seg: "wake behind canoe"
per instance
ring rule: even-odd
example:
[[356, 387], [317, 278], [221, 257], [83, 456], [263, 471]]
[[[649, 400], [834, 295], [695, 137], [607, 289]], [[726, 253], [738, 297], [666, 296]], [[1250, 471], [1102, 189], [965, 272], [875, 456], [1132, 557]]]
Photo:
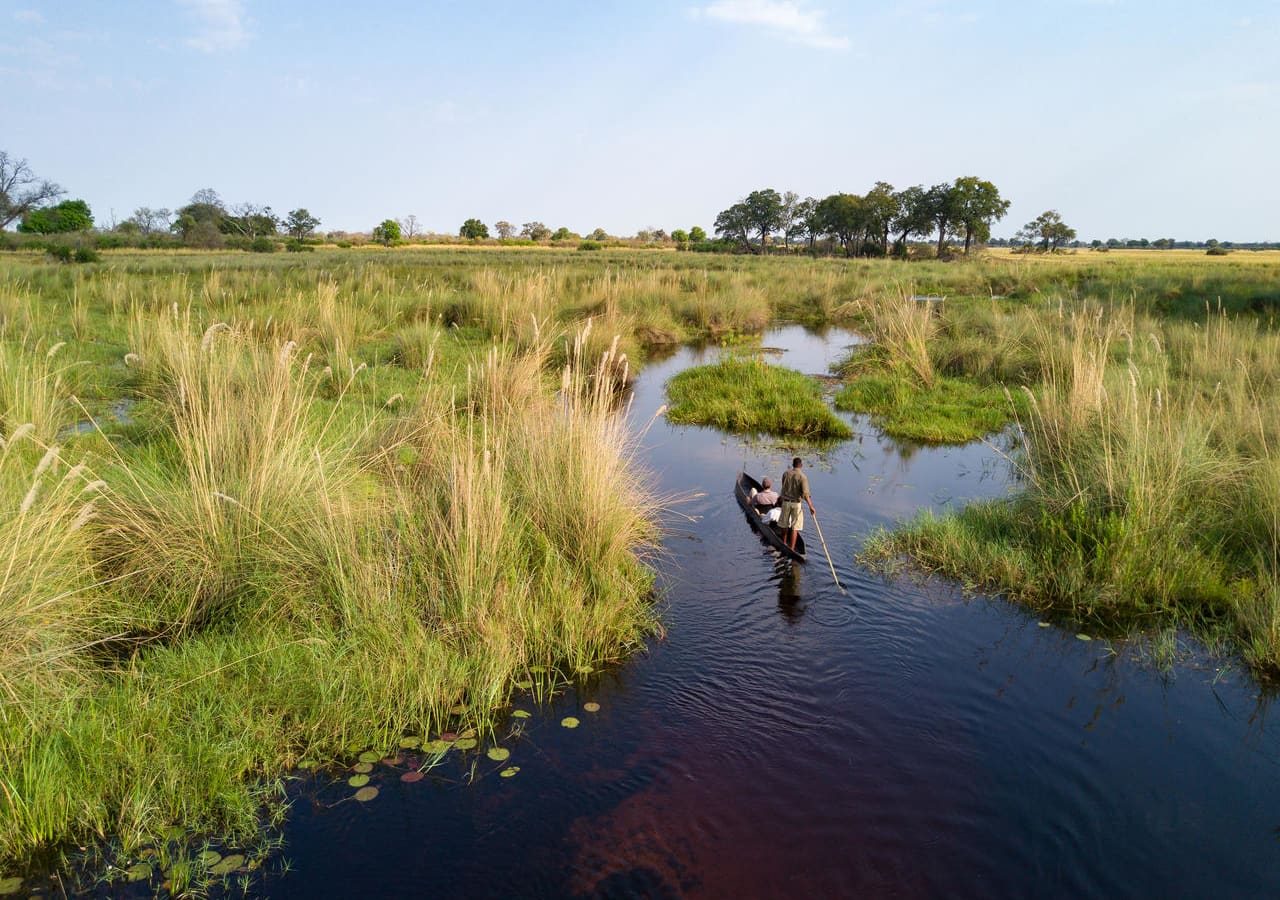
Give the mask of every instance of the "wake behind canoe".
[[735, 495], [753, 529], [757, 531], [767, 543], [787, 558], [803, 561], [806, 559], [803, 535], [797, 535], [795, 551], [791, 550], [784, 542], [780, 531], [771, 523], [764, 521], [752, 506], [750, 499], [753, 490], [758, 491], [762, 489], [760, 483], [744, 472], [739, 475], [735, 482]]

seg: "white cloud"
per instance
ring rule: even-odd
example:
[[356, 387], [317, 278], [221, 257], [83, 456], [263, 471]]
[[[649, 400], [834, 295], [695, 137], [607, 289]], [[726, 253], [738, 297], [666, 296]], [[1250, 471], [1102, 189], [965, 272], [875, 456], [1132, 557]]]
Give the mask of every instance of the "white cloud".
[[830, 33], [828, 29], [825, 10], [812, 8], [796, 0], [716, 0], [708, 5], [695, 8], [692, 12], [697, 16], [724, 22], [758, 27], [791, 41], [822, 49], [845, 49], [850, 45], [847, 37]]
[[25, 24], [42, 24], [44, 21], [44, 17], [38, 10], [32, 9], [22, 9], [14, 12], [12, 17], [15, 21]]
[[200, 27], [198, 33], [186, 39], [186, 45], [206, 53], [212, 53], [236, 49], [247, 43], [251, 36], [242, 0], [178, 0], [179, 4], [189, 10]]

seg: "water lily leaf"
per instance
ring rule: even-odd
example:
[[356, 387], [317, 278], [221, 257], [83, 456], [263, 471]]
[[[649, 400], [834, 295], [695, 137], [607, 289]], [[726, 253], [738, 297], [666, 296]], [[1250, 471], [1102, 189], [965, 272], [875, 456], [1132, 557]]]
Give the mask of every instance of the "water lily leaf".
[[518, 689], [523, 690], [527, 690], [532, 688], [533, 683], [529, 680], [522, 680], [514, 682], [514, 686]]
[[417, 736], [406, 736], [399, 741], [399, 747], [403, 749], [418, 749], [422, 744], [422, 738]]
[[1049, 628], [1051, 623], [1044, 621], [1039, 621], [1037, 625], [1041, 628]]
[[21, 888], [23, 879], [17, 876], [0, 879], [0, 895], [11, 895], [19, 892]]
[[477, 746], [477, 740], [473, 738], [460, 738], [455, 742], [453, 746], [460, 750], [468, 750]]
[[1092, 637], [1086, 634], [1082, 633], [1077, 633], [1076, 636], [1077, 639], [1083, 641], [1091, 641]]
[[398, 766], [402, 764], [403, 758], [399, 753], [391, 756], [385, 757], [380, 761], [387, 766]]
[[439, 738], [440, 741], [451, 742], [456, 741], [458, 737], [457, 733], [449, 731], [440, 733]]
[[476, 730], [473, 728], [469, 728], [459, 733], [459, 738], [465, 739], [470, 738], [476, 737]]
[[367, 784], [370, 780], [368, 775], [364, 774], [358, 774], [350, 777], [347, 782], [350, 786], [359, 788]]
[[175, 825], [169, 827], [164, 831], [163, 836], [167, 841], [176, 842], [181, 842], [187, 833], [180, 827]]
[[461, 716], [466, 714], [467, 708], [465, 705], [460, 704], [453, 706], [450, 710], [451, 715]]
[[433, 740], [424, 745], [423, 750], [429, 753], [436, 754], [441, 754], [447, 752], [452, 745], [450, 742], [442, 740]]
[[361, 753], [358, 758], [361, 763], [375, 763], [381, 758], [381, 754], [375, 751], [369, 750]]
[[592, 666], [588, 664], [584, 664], [577, 667], [576, 671], [580, 674], [591, 674], [594, 670]]
[[357, 773], [366, 774], [372, 771], [373, 767], [372, 763], [361, 762], [353, 766], [353, 771]]
[[415, 770], [404, 772], [400, 777], [401, 782], [412, 783], [422, 780], [425, 776], [421, 771]]
[[145, 880], [150, 879], [153, 871], [151, 866], [146, 863], [137, 863], [126, 870], [125, 874], [126, 878], [129, 882], [139, 882]]
[[504, 769], [499, 773], [501, 777], [506, 778], [512, 777], [520, 771], [520, 767], [516, 766], [512, 766]]
[[594, 713], [598, 712], [601, 708], [599, 703], [592, 701], [588, 701], [582, 705], [585, 712]]
[[566, 728], [573, 729], [578, 727], [580, 723], [576, 717], [569, 716], [562, 719], [560, 724]]
[[523, 719], [529, 718], [531, 714], [527, 711], [522, 709], [516, 709], [511, 712], [512, 717], [516, 718]]
[[509, 758], [510, 752], [508, 749], [499, 747], [492, 747], [488, 749], [486, 754], [489, 759], [496, 761], [503, 761]]
[[197, 859], [202, 865], [211, 866], [216, 864], [222, 859], [222, 855], [217, 851], [209, 849], [198, 854]]
[[230, 854], [222, 859], [220, 862], [210, 868], [210, 874], [217, 876], [223, 876], [228, 875], [238, 869], [244, 864], [245, 858], [242, 854]]
[[546, 667], [539, 665], [535, 665], [529, 667], [528, 671], [533, 674], [541, 674], [546, 672]]
[[379, 792], [378, 788], [370, 786], [361, 788], [354, 794], [354, 799], [360, 802], [367, 802], [377, 797]]

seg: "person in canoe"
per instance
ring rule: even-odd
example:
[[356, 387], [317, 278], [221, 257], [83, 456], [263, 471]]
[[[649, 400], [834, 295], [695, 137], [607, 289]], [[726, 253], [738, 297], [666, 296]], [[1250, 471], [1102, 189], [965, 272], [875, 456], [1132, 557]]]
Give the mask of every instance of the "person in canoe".
[[753, 490], [751, 501], [752, 507], [761, 518], [768, 522], [777, 522], [780, 516], [780, 509], [778, 509], [779, 493], [773, 489], [771, 478], [765, 477], [761, 483], [761, 490], [757, 491]]
[[797, 534], [802, 530], [804, 521], [801, 503], [806, 503], [811, 514], [816, 515], [809, 488], [807, 477], [803, 471], [803, 460], [799, 457], [795, 457], [792, 462], [792, 467], [783, 474], [781, 485], [781, 515], [777, 526], [783, 530], [783, 539], [790, 550], [795, 551]]

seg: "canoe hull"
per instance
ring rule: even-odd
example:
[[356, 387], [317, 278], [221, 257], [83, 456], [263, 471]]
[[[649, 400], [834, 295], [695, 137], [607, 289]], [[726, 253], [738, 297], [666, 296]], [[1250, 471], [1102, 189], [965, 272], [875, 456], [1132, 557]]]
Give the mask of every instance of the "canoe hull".
[[758, 491], [761, 487], [760, 483], [744, 472], [739, 475], [735, 483], [735, 495], [751, 526], [764, 540], [785, 557], [802, 562], [806, 560], [803, 534], [797, 535], [796, 550], [791, 550], [783, 541], [781, 530], [761, 519], [750, 503], [751, 492], [753, 488]]

